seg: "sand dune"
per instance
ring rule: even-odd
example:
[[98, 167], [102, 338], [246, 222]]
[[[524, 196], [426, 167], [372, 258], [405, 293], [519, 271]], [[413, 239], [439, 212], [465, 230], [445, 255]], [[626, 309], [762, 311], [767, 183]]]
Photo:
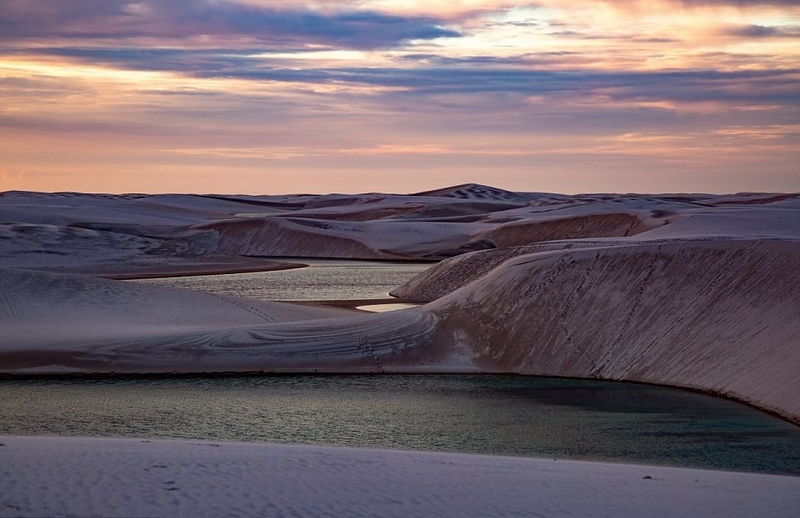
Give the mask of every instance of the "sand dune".
[[[509, 192], [484, 186], [467, 185], [412, 195], [181, 196], [0, 193], [0, 374], [207, 372], [502, 372], [627, 380], [689, 387], [728, 395], [800, 422], [800, 197], [791, 194], [565, 195]], [[261, 515], [438, 516], [795, 516], [800, 505], [798, 478], [677, 469], [531, 459], [309, 447], [157, 441], [1, 437], [0, 442], [0, 516], [145, 514], [178, 516]], [[96, 278], [100, 275], [132, 276], [182, 272], [285, 267], [245, 255], [368, 258], [448, 258], [392, 293], [428, 304], [389, 313], [366, 314], [347, 310], [255, 301]]]
[[361, 195], [233, 196], [163, 195], [94, 195], [75, 193], [0, 193], [0, 220], [4, 241], [0, 251], [0, 266], [49, 269], [52, 264], [65, 272], [109, 271], [122, 260], [134, 268], [152, 269], [155, 261], [176, 263], [196, 261], [198, 257], [248, 255], [378, 259], [439, 259], [475, 250], [531, 243], [560, 238], [627, 235], [649, 216], [652, 205], [675, 205], [674, 201], [618, 197], [576, 197], [508, 192], [483, 186], [470, 185], [410, 196], [374, 194]]
[[655, 244], [533, 253], [511, 259], [484, 276], [425, 307], [443, 319], [439, 331], [473, 352], [472, 362], [484, 370], [638, 381], [692, 387], [725, 394], [768, 408], [800, 423], [800, 385], [796, 377], [800, 367], [800, 277], [789, 272], [800, 272], [800, 242], [746, 240]]
[[430, 343], [437, 318], [427, 312], [368, 314], [340, 309], [257, 301], [89, 277], [16, 270], [0, 270], [0, 319], [4, 332], [0, 344], [0, 372], [198, 372], [243, 371], [293, 372], [297, 371], [376, 372], [384, 370], [383, 361], [396, 366], [430, 363], [437, 356], [429, 350], [422, 351], [420, 346]]
[[234, 371], [301, 372], [372, 372], [444, 370], [471, 371], [475, 369], [448, 344], [435, 341], [438, 319], [432, 312], [415, 310], [372, 315], [328, 308], [256, 301], [78, 276], [19, 270], [0, 270], [0, 322], [4, 330], [0, 343], [0, 372], [68, 373], [73, 372], [197, 372]]
[[391, 291], [391, 295], [406, 301], [421, 302], [430, 302], [446, 295], [485, 275], [508, 260], [523, 255], [546, 251], [572, 250], [583, 248], [610, 247], [616, 245], [623, 246], [627, 243], [601, 242], [582, 240], [578, 241], [553, 241], [530, 245], [471, 252], [445, 259], [415, 277], [403, 285]]
[[353, 238], [346, 235], [355, 224], [349, 224], [307, 219], [266, 219], [249, 218], [247, 219], [220, 221], [198, 226], [198, 230], [208, 231], [214, 233], [215, 241], [211, 247], [215, 253], [233, 255], [285, 256], [374, 259], [397, 259], [393, 255], [376, 250]]
[[[208, 371], [333, 372], [508, 372], [630, 380], [684, 386], [727, 394], [800, 422], [800, 346], [800, 232], [800, 197], [791, 194], [561, 195], [510, 192], [485, 186], [467, 185], [412, 195], [180, 196], [7, 193], [1, 194], [0, 289], [0, 370], [7, 372], [204, 372]], [[431, 302], [424, 306], [391, 313], [368, 315], [225, 298], [42, 272], [71, 271], [124, 275], [211, 266], [256, 265], [250, 255], [336, 257], [380, 259], [452, 257], [392, 293], [404, 299]]]

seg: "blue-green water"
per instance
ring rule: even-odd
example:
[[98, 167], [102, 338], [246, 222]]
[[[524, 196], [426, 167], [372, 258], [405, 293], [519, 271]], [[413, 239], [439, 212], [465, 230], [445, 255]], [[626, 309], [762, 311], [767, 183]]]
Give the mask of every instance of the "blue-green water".
[[600, 460], [791, 474], [800, 474], [800, 427], [735, 402], [671, 388], [593, 381], [511, 376], [458, 376], [350, 376], [222, 377], [118, 379], [7, 380], [0, 382], [0, 434], [155, 437], [338, 445]]

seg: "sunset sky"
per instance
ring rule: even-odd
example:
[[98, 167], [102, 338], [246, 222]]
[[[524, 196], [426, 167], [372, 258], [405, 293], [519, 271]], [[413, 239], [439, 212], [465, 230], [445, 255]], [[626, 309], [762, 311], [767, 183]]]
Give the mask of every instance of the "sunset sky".
[[687, 192], [800, 191], [800, 3], [796, 0], [753, 2], [744, 0], [648, 1], [543, 0], [530, 4], [499, 0], [428, 1], [144, 0], [0, 0], [0, 190], [237, 193], [414, 192], [472, 181], [518, 191], [581, 192]]

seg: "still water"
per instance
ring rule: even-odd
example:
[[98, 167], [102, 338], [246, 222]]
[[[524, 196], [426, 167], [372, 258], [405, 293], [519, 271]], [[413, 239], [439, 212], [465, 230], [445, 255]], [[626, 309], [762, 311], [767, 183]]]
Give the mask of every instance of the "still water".
[[202, 291], [225, 295], [232, 295], [261, 300], [354, 300], [387, 298], [388, 293], [421, 272], [431, 267], [432, 263], [388, 262], [343, 260], [298, 259], [299, 263], [308, 264], [308, 267], [280, 271], [151, 279], [136, 281], [164, 286]]
[[0, 434], [114, 436], [318, 444], [619, 461], [800, 475], [800, 428], [736, 402], [669, 388], [607, 382], [511, 376], [469, 376], [350, 376], [210, 377], [115, 379], [5, 380], [0, 383]]

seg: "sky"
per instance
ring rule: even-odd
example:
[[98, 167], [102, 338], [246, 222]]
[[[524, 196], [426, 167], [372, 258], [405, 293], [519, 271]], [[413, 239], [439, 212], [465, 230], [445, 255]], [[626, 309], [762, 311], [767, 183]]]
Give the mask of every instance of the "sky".
[[353, 0], [349, 1], [221, 0], [0, 0], [0, 190], [278, 194], [346, 192], [414, 192], [473, 182], [517, 191], [574, 193], [597, 192], [800, 192], [800, 3], [795, 0], [542, 0], [531, 4], [500, 0]]

